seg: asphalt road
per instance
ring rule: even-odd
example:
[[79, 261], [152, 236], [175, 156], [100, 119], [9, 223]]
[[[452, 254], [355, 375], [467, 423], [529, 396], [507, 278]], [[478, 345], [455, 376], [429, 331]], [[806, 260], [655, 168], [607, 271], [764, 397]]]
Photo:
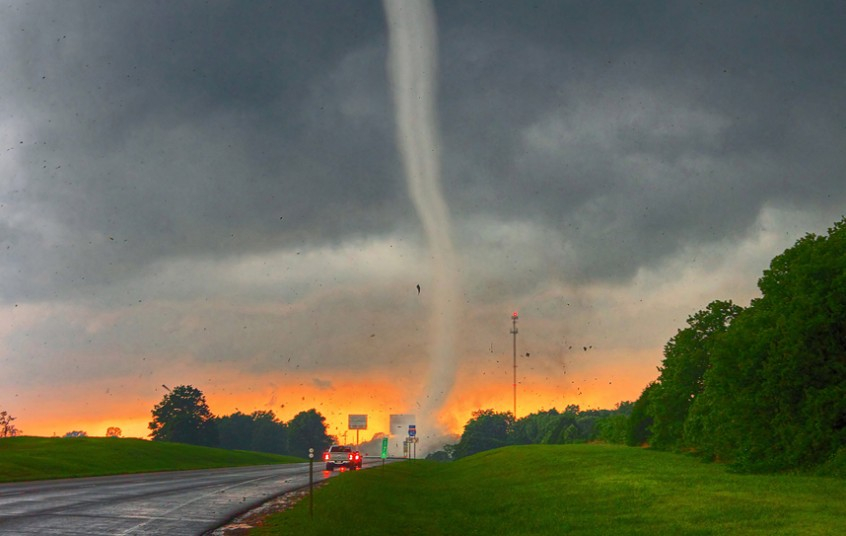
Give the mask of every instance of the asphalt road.
[[[218, 527], [234, 517], [282, 493], [309, 485], [308, 463], [144, 474], [0, 484], [0, 535], [165, 535], [169, 536], [198, 535]], [[323, 463], [314, 463], [314, 481], [318, 482], [339, 472], [323, 471]]]

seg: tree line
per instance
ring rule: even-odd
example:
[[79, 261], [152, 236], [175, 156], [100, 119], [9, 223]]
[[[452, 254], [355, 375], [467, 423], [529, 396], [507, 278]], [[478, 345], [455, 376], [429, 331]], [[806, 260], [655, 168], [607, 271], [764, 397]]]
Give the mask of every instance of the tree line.
[[430, 459], [441, 460], [458, 459], [487, 450], [510, 445], [580, 443], [597, 440], [613, 442], [621, 442], [625, 435], [627, 419], [632, 407], [632, 402], [622, 402], [614, 409], [581, 410], [578, 405], [568, 405], [562, 413], [554, 408], [547, 411], [540, 411], [515, 420], [514, 415], [510, 412], [497, 412], [492, 409], [476, 410], [467, 423], [457, 444], [444, 446], [444, 450], [429, 455]]
[[193, 386], [185, 385], [172, 388], [152, 410], [152, 420], [149, 424], [150, 436], [154, 441], [168, 441], [220, 448], [247, 450], [277, 454], [307, 457], [309, 447], [320, 453], [331, 445], [335, 439], [326, 433], [325, 417], [314, 409], [300, 412], [290, 421], [286, 423], [279, 420], [272, 411], [255, 411], [247, 415], [239, 411], [227, 416], [215, 416], [211, 411], [202, 392]]
[[834, 461], [846, 462], [846, 217], [821, 236], [809, 233], [772, 261], [757, 283], [762, 295], [743, 308], [726, 301], [715, 301], [688, 319], [686, 328], [682, 329], [666, 344], [659, 377], [645, 388], [633, 408], [627, 442], [633, 444], [647, 443], [657, 449], [691, 451], [711, 459], [729, 462], [742, 471], [771, 471], [804, 468]]
[[687, 325], [665, 344], [658, 378], [646, 386], [637, 401], [620, 403], [616, 410], [579, 411], [578, 406], [569, 406], [562, 414], [553, 409], [515, 420], [512, 414], [483, 409], [473, 413], [458, 443], [430, 456], [435, 459], [454, 459], [501, 446], [534, 443], [566, 443], [596, 440], [675, 451], [691, 452], [708, 460], [727, 462], [738, 471], [767, 472], [825, 466], [829, 473], [846, 473], [846, 217], [821, 236], [810, 233], [773, 259], [757, 283], [762, 295], [745, 308], [725, 300], [715, 300], [687, 319]]

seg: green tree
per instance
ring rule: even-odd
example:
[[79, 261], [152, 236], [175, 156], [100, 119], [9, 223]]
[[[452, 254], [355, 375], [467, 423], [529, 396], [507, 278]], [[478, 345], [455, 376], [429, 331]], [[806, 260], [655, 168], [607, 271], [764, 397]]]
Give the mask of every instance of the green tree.
[[736, 458], [737, 453], [765, 452], [772, 443], [770, 420], [772, 416], [772, 408], [758, 407], [761, 376], [760, 363], [765, 362], [768, 351], [769, 340], [773, 335], [768, 314], [754, 301], [735, 318], [731, 326], [712, 349], [710, 365], [704, 376], [705, 389], [692, 403], [685, 425], [684, 435], [686, 442], [704, 456], [721, 461], [730, 461]]
[[288, 432], [287, 425], [277, 420], [275, 414], [271, 411], [255, 411], [250, 416], [253, 422], [251, 450], [279, 454], [288, 454]]
[[550, 444], [560, 442], [561, 432], [566, 425], [562, 423], [566, 420], [554, 407], [552, 410], [530, 414], [515, 421], [512, 426], [509, 436], [509, 442], [513, 444]]
[[164, 396], [162, 401], [153, 408], [152, 413], [153, 419], [148, 426], [151, 431], [150, 435], [153, 440], [167, 441], [207, 446], [216, 446], [218, 442], [218, 437], [215, 419], [208, 406], [202, 392], [190, 385], [176, 387]]
[[447, 462], [452, 460], [449, 454], [446, 450], [440, 450], [428, 454], [424, 459], [434, 461], [441, 462]]
[[217, 418], [216, 423], [219, 440], [218, 444], [221, 448], [237, 450], [251, 450], [254, 422], [250, 416], [238, 411], [230, 415]]
[[223, 448], [282, 454], [287, 454], [288, 450], [287, 439], [287, 425], [277, 420], [273, 411], [255, 411], [251, 414], [247, 415], [239, 411], [231, 415], [220, 417], [216, 419], [219, 438], [219, 446]]
[[702, 394], [704, 387], [704, 375], [709, 366], [712, 349], [720, 337], [728, 328], [735, 317], [741, 312], [742, 308], [729, 301], [712, 301], [704, 310], [697, 312], [687, 320], [688, 327], [679, 331], [664, 347], [664, 358], [655, 390], [651, 394], [653, 402], [650, 406], [650, 413], [652, 417], [650, 445], [656, 448], [673, 449], [682, 446], [684, 426], [691, 405], [696, 397]]
[[703, 452], [716, 458], [733, 462], [740, 469], [758, 471], [814, 465], [827, 460], [846, 445], [846, 222], [846, 218], [833, 226], [826, 236], [807, 235], [772, 261], [757, 284], [763, 294], [737, 317], [712, 353], [711, 367], [705, 374], [705, 390], [691, 408], [685, 432]]
[[650, 429], [652, 425], [653, 420], [651, 408], [653, 396], [659, 385], [655, 382], [651, 382], [643, 391], [640, 397], [633, 403], [629, 419], [626, 445], [632, 446], [641, 446], [649, 442], [651, 433]]
[[314, 448], [317, 455], [333, 444], [333, 438], [326, 433], [325, 417], [314, 409], [298, 413], [288, 424], [288, 439], [289, 453], [294, 456], [307, 457], [309, 448]]
[[465, 457], [480, 452], [509, 444], [509, 434], [514, 423], [514, 416], [509, 412], [500, 414], [492, 409], [474, 411], [471, 418], [465, 426], [461, 437], [452, 454], [455, 459]]
[[617, 404], [617, 406], [611, 414], [599, 420], [596, 424], [597, 433], [596, 438], [602, 441], [615, 444], [626, 444], [628, 439], [629, 422], [633, 407], [633, 402], [629, 401], [624, 401]]
[[629, 418], [627, 415], [617, 414], [605, 418], [596, 423], [597, 433], [597, 439], [608, 443], [617, 444], [626, 444], [628, 435], [628, 426]]

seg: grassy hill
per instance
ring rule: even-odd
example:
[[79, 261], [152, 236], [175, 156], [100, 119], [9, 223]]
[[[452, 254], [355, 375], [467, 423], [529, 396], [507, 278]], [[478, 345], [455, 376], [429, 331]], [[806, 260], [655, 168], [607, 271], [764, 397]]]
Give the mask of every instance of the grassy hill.
[[0, 439], [0, 482], [131, 473], [284, 463], [301, 462], [305, 460], [294, 457], [202, 447], [173, 443], [147, 441], [138, 439], [98, 438], [58, 438], [14, 437]]
[[731, 474], [722, 465], [706, 464], [688, 456], [627, 447], [599, 445], [536, 445], [496, 449], [450, 463], [418, 461], [392, 464], [370, 470], [343, 474], [315, 491], [313, 520], [309, 518], [308, 501], [301, 501], [293, 509], [268, 518], [264, 526], [250, 534], [287, 534], [448, 535], [483, 534], [653, 535], [780, 534], [846, 534], [846, 488], [842, 479], [808, 476]]

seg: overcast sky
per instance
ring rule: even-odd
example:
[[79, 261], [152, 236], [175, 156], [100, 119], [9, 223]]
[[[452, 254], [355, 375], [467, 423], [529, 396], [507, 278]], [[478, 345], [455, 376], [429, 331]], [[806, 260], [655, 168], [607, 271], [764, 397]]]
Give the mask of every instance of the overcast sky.
[[[330, 433], [344, 432], [348, 412], [372, 415], [371, 433], [387, 428], [387, 413], [413, 413], [426, 394], [432, 313], [432, 258], [403, 176], [387, 70], [387, 32], [380, 1], [248, 2], [2, 1], [0, 9], [0, 403], [27, 433], [48, 435], [85, 427], [92, 436], [118, 425], [129, 435], [144, 436], [152, 407], [173, 385], [190, 384], [204, 391], [215, 414], [270, 408], [284, 420], [314, 406], [330, 418]], [[442, 178], [461, 270], [456, 382], [441, 416], [444, 427], [458, 432], [474, 409], [511, 410], [511, 311], [519, 310], [519, 414], [563, 406], [605, 407], [636, 398], [657, 372], [663, 346], [691, 314], [718, 298], [745, 305], [756, 295], [756, 281], [771, 259], [807, 232], [821, 233], [846, 213], [846, 6], [841, 2], [446, 2], [435, 3], [438, 28], [438, 116]]]

